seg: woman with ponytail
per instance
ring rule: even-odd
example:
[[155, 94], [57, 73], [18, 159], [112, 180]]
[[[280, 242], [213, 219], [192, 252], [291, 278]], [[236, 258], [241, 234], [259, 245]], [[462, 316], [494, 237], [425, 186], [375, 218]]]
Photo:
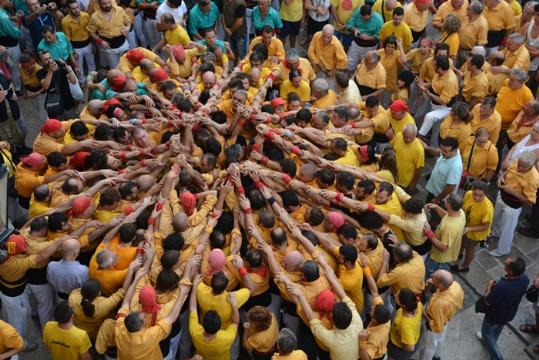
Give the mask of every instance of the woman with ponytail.
[[[76, 289], [71, 292], [68, 300], [70, 305], [73, 310], [73, 316], [74, 324], [87, 332], [92, 342], [94, 342], [100, 327], [104, 320], [111, 318], [111, 314], [122, 300], [131, 282], [136, 267], [130, 264], [129, 269], [123, 284], [124, 286], [108, 297], [101, 296], [101, 289], [99, 281], [94, 279], [90, 279], [84, 283], [80, 289]], [[136, 262], [131, 263], [136, 265]]]
[[418, 343], [420, 336], [420, 332], [423, 309], [423, 305], [417, 296], [410, 289], [404, 288], [394, 295], [396, 303], [399, 307], [391, 327], [390, 334], [390, 341], [388, 345], [388, 353], [389, 359], [409, 359], [416, 352]]

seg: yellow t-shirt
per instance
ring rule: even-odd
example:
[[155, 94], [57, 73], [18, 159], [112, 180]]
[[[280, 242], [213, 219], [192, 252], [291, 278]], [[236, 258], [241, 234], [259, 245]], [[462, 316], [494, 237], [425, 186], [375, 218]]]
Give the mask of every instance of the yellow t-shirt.
[[500, 115], [502, 120], [501, 129], [506, 130], [510, 125], [525, 104], [533, 100], [533, 95], [530, 89], [525, 85], [516, 90], [511, 89], [507, 84], [507, 79], [506, 81], [506, 85], [499, 90], [497, 97], [496, 109]]
[[[212, 310], [216, 311], [220, 315], [222, 323], [222, 327], [225, 328], [232, 322], [232, 308], [227, 299], [228, 293], [229, 292], [225, 291], [218, 295], [213, 295], [211, 287], [201, 282], [196, 289], [197, 300], [201, 311], [201, 316], [203, 317], [207, 311]], [[243, 288], [235, 291], [238, 307], [241, 307], [249, 298], [249, 289]]]
[[80, 354], [86, 353], [91, 347], [91, 343], [87, 333], [73, 325], [68, 331], [59, 327], [57, 321], [49, 321], [45, 326], [43, 332], [43, 341], [49, 350], [53, 359], [72, 360], [78, 360]]
[[187, 32], [182, 26], [178, 25], [175, 29], [166, 31], [164, 34], [164, 38], [167, 44], [174, 45], [180, 45], [185, 46], [191, 41], [189, 36]]
[[196, 311], [190, 313], [189, 318], [189, 332], [197, 354], [201, 355], [204, 360], [230, 360], [230, 349], [237, 333], [237, 325], [233, 323], [226, 325], [222, 325], [220, 330], [216, 333], [215, 338], [209, 339], [204, 336], [204, 328], [199, 324], [198, 315]]
[[281, 355], [277, 352], [272, 356], [272, 360], [306, 360], [308, 359], [306, 354], [301, 350], [295, 350], [290, 353], [286, 355]]
[[494, 211], [492, 202], [491, 202], [486, 195], [481, 202], [475, 201], [473, 197], [473, 191], [471, 190], [466, 192], [463, 201], [463, 209], [466, 215], [466, 226], [468, 227], [479, 226], [483, 224], [490, 223], [489, 227], [487, 230], [475, 232], [469, 232], [465, 235], [470, 239], [480, 241], [485, 240], [490, 233], [491, 226], [492, 224]]
[[[336, 0], [331, 0], [331, 5], [336, 11], [337, 16], [340, 22], [344, 25], [346, 25], [348, 21], [352, 16], [354, 12], [358, 9], [364, 4], [364, 0], [352, 0], [349, 2], [340, 1]], [[333, 24], [337, 29], [337, 23], [335, 18]], [[349, 33], [348, 29], [343, 31], [346, 33]]]
[[415, 316], [408, 317], [404, 315], [402, 307], [397, 312], [391, 327], [390, 334], [391, 342], [398, 347], [403, 347], [403, 345], [416, 345], [419, 339], [423, 309], [423, 303], [418, 302]]
[[391, 142], [396, 154], [396, 158], [398, 175], [398, 185], [402, 187], [407, 187], [412, 180], [417, 169], [424, 167], [424, 149], [419, 140], [415, 139], [412, 143], [408, 144], [404, 142], [402, 132], [399, 132]]
[[293, 92], [297, 93], [302, 101], [309, 101], [310, 99], [311, 91], [309, 83], [303, 80], [301, 82], [299, 87], [295, 87], [290, 80], [285, 80], [281, 86], [280, 91], [280, 97], [286, 100], [289, 93]]
[[336, 160], [335, 159], [335, 163], [343, 165], [360, 166], [360, 163], [356, 154], [352, 147], [349, 145], [347, 149], [347, 151], [345, 155]]
[[443, 42], [449, 46], [449, 56], [452, 57], [456, 56], [458, 52], [460, 45], [460, 41], [458, 32], [456, 32], [449, 35], [445, 34], [442, 36]]
[[380, 34], [380, 39], [382, 42], [388, 37], [392, 35], [398, 39], [402, 39], [402, 45], [405, 50], [409, 48], [413, 40], [412, 33], [410, 28], [405, 22], [401, 22], [399, 25], [395, 25], [393, 21], [389, 20], [382, 26]]
[[395, 134], [402, 132], [403, 129], [405, 125], [410, 124], [415, 124], [415, 120], [414, 119], [410, 113], [406, 113], [406, 115], [400, 120], [395, 119], [391, 116], [391, 112], [388, 112], [388, 116], [390, 121], [391, 126]]
[[[375, 0], [377, 1], [373, 4], [372, 9], [377, 12], [381, 15], [384, 22], [388, 22], [392, 20], [393, 9], [388, 9], [388, 8], [384, 2], [388, 0]], [[401, 3], [397, 1], [395, 5], [395, 8], [402, 8], [402, 7]]]
[[24, 345], [24, 341], [17, 331], [13, 326], [6, 322], [0, 320], [0, 353], [4, 353], [8, 350], [22, 348]]
[[430, 258], [434, 261], [440, 263], [446, 263], [456, 261], [458, 257], [464, 228], [466, 224], [466, 218], [464, 211], [460, 210], [459, 216], [453, 217], [448, 215], [444, 216], [436, 232], [436, 236], [441, 243], [447, 246], [446, 251], [441, 251], [433, 247], [430, 252]]
[[286, 1], [281, 2], [280, 13], [281, 19], [285, 21], [292, 22], [296, 22], [300, 21], [303, 17], [303, 0], [292, 0], [290, 4], [286, 4]]
[[270, 326], [268, 329], [258, 332], [254, 332], [254, 329], [250, 328], [245, 330], [247, 333], [247, 337], [244, 343], [246, 348], [249, 350], [255, 350], [261, 353], [266, 353], [274, 349], [275, 344], [277, 340], [279, 333], [279, 326], [278, 322], [272, 312], [271, 314], [271, 321]]

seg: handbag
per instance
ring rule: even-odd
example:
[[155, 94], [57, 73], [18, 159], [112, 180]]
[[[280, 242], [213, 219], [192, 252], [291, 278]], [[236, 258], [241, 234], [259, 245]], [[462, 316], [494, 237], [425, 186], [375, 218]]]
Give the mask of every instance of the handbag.
[[488, 307], [485, 301], [485, 296], [482, 296], [476, 301], [475, 306], [475, 312], [478, 313], [486, 313]]
[[526, 294], [526, 299], [531, 302], [534, 303], [538, 301], [539, 297], [539, 288], [534, 286], [535, 285], [531, 285], [527, 291]]
[[472, 182], [474, 181], [474, 177], [469, 175], [469, 169], [471, 165], [472, 155], [476, 144], [476, 140], [474, 140], [468, 159], [468, 161], [466, 169], [462, 173], [460, 182], [459, 187], [464, 190], [466, 191], [470, 189], [471, 187]]

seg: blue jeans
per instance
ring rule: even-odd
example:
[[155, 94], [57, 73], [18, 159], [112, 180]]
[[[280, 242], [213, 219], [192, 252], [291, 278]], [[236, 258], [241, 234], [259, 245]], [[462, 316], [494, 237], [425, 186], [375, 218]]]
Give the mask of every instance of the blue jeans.
[[245, 36], [239, 36], [233, 35], [230, 39], [231, 47], [232, 51], [237, 54], [237, 61], [241, 60], [245, 57], [247, 53], [248, 47], [247, 37]]
[[346, 52], [354, 38], [354, 35], [352, 34], [347, 34], [337, 31], [335, 31], [335, 35], [341, 42]]
[[425, 262], [425, 266], [426, 270], [425, 279], [427, 279], [431, 278], [432, 274], [438, 270], [449, 270], [450, 268], [450, 264], [448, 263], [439, 263], [431, 259], [429, 254], [426, 259]]
[[497, 345], [497, 341], [503, 329], [504, 325], [494, 324], [488, 322], [485, 317], [482, 324], [481, 332], [483, 339], [484, 344], [486, 347], [490, 355], [490, 360], [503, 360], [503, 357]]

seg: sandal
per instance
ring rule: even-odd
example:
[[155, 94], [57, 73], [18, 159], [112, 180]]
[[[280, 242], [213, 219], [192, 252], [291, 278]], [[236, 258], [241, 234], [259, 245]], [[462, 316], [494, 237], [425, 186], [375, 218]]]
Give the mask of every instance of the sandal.
[[532, 334], [539, 334], [539, 329], [536, 325], [528, 324], [524, 324], [519, 326], [519, 328], [521, 332]]

